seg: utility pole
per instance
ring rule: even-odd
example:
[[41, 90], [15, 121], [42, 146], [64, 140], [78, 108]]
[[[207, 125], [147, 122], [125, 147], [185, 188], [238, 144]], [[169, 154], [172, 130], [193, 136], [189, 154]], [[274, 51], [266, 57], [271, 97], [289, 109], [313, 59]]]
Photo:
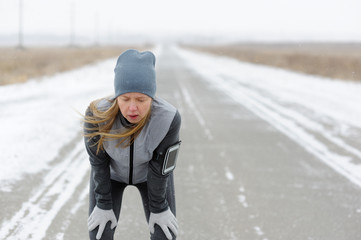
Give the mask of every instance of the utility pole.
[[94, 45], [95, 47], [99, 46], [99, 16], [98, 12], [99, 11], [95, 12], [94, 17]]
[[19, 25], [18, 42], [18, 48], [20, 49], [24, 49], [23, 42], [23, 0], [19, 0]]
[[74, 42], [74, 40], [75, 36], [74, 38], [75, 33], [74, 35], [75, 19], [75, 4], [73, 0], [71, 3], [70, 9], [71, 7], [70, 12], [70, 38], [69, 47], [73, 47], [75, 45]]

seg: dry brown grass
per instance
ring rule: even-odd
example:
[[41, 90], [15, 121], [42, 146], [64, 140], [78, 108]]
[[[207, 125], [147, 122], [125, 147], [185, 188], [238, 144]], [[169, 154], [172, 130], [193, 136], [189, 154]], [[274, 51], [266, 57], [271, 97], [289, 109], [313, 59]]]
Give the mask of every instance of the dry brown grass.
[[361, 80], [361, 44], [355, 44], [307, 43], [302, 44], [241, 44], [229, 45], [207, 46], [185, 46], [202, 51], [210, 52], [214, 54], [228, 56], [236, 58], [242, 61], [273, 66], [288, 69], [295, 71], [316, 75], [347, 80]]
[[0, 85], [24, 82], [31, 78], [47, 75], [51, 75], [55, 73], [74, 69], [82, 66], [109, 58], [118, 56], [123, 51], [128, 48], [144, 49], [150, 46], [116, 46], [112, 47], [98, 47], [76, 48], [68, 48], [52, 47], [19, 49], [11, 48], [0, 48]]

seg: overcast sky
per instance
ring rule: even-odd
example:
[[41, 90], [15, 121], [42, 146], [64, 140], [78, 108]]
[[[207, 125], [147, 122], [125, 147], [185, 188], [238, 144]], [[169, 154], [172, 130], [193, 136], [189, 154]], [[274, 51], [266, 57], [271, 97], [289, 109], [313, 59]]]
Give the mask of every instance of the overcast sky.
[[[41, 34], [47, 34], [69, 36], [72, 30], [76, 36], [82, 36], [92, 39], [103, 39], [120, 34], [143, 34], [157, 36], [196, 34], [207, 36], [234, 36], [242, 40], [332, 40], [361, 41], [360, 25], [361, 21], [361, 1], [357, 0], [205, 0], [85, 0], [23, 0], [23, 27], [24, 35]], [[19, 27], [19, 0], [0, 0], [0, 37], [10, 34], [17, 34]]]

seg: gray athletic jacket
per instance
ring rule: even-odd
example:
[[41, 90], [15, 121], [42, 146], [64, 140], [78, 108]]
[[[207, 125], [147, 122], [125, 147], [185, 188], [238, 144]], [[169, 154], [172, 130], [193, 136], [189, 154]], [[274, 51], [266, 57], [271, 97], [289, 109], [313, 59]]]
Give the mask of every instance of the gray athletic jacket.
[[[112, 209], [112, 202], [110, 190], [110, 179], [129, 184], [135, 184], [147, 181], [150, 207], [150, 211], [154, 213], [162, 212], [168, 208], [168, 204], [165, 196], [167, 180], [168, 175], [161, 175], [165, 150], [179, 141], [179, 134], [181, 119], [179, 112], [171, 104], [160, 98], [155, 98], [152, 103], [151, 116], [148, 122], [144, 127], [132, 145], [126, 148], [116, 147], [120, 140], [105, 141], [103, 145], [105, 150], [100, 152], [96, 156], [96, 146], [92, 146], [100, 138], [98, 137], [91, 139], [85, 137], [85, 143], [91, 165], [93, 172], [93, 177], [95, 184], [95, 195], [97, 202], [97, 206], [102, 209]], [[112, 127], [111, 132], [121, 131], [132, 125], [119, 113], [116, 120]], [[97, 107], [102, 110], [109, 108], [111, 104], [106, 100], [102, 100]], [[87, 128], [92, 128], [97, 127], [85, 122], [85, 133], [90, 132]], [[92, 115], [88, 107], [86, 114]]]

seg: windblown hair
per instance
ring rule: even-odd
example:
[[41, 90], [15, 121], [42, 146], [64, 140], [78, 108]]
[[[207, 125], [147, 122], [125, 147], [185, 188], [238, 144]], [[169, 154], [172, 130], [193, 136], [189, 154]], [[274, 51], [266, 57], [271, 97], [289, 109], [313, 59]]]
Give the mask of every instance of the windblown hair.
[[109, 108], [103, 111], [97, 108], [100, 101], [105, 100], [103, 99], [96, 100], [90, 103], [89, 109], [92, 115], [88, 115], [84, 116], [84, 122], [94, 126], [95, 127], [88, 127], [84, 126], [85, 133], [84, 136], [89, 138], [88, 142], [96, 136], [99, 140], [95, 142], [92, 146], [97, 145], [97, 149], [96, 154], [98, 154], [100, 150], [104, 150], [103, 143], [108, 140], [121, 139], [117, 146], [124, 148], [129, 147], [135, 140], [149, 119], [151, 114], [151, 108], [145, 117], [143, 118], [136, 124], [130, 128], [125, 128], [125, 130], [121, 132], [117, 132], [111, 131], [112, 126], [115, 121], [120, 110], [118, 104], [116, 97], [114, 100], [105, 99], [111, 103]]

